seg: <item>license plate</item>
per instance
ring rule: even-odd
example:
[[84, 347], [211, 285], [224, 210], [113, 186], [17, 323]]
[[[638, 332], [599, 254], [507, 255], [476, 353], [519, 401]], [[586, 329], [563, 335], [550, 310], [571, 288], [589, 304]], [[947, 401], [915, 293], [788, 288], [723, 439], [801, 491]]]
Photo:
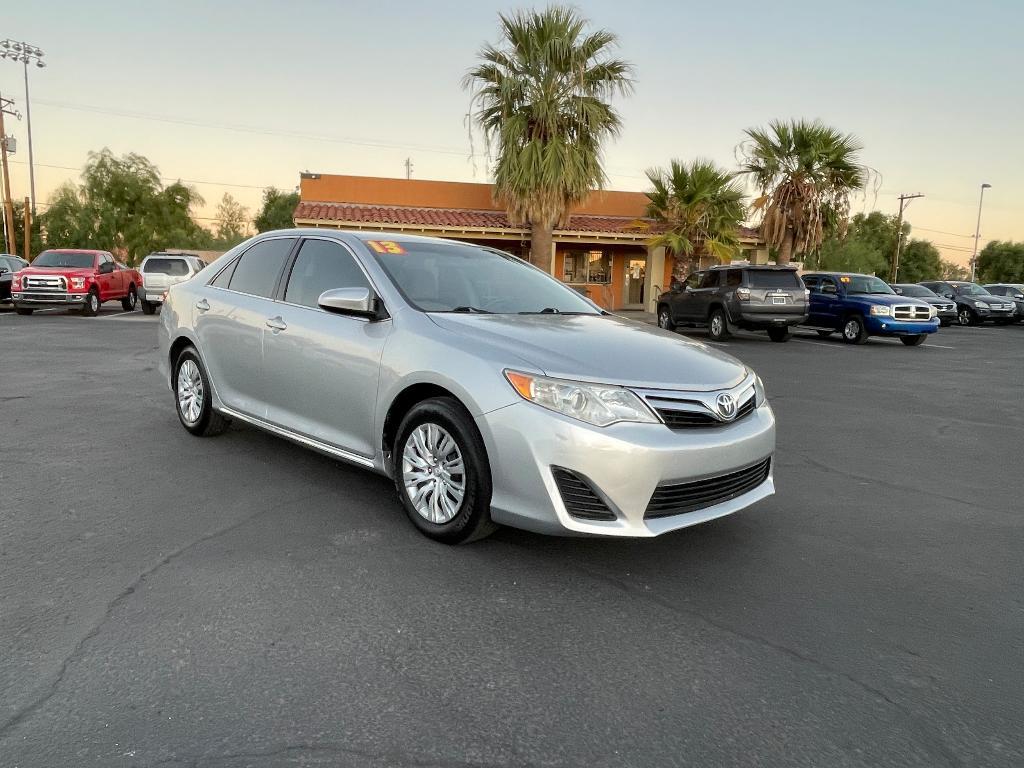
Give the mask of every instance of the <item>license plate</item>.
[[772, 296], [772, 304], [786, 304], [786, 296]]

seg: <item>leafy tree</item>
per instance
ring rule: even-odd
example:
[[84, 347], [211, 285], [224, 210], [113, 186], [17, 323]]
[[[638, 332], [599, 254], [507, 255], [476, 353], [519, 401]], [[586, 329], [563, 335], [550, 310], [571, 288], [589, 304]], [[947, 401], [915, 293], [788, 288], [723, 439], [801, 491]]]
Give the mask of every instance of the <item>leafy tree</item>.
[[248, 210], [234, 199], [229, 193], [225, 192], [217, 208], [216, 225], [214, 233], [216, 246], [226, 250], [239, 243], [247, 237], [248, 229]]
[[964, 266], [951, 261], [942, 260], [940, 264], [941, 270], [940, 274], [943, 280], [966, 280], [969, 276], [969, 270]]
[[192, 208], [204, 202], [194, 189], [178, 182], [163, 188], [157, 167], [143, 156], [132, 153], [117, 157], [108, 149], [89, 154], [78, 185], [67, 183], [51, 196], [47, 211], [39, 217], [46, 246], [96, 248], [115, 251], [130, 264], [135, 264], [147, 253], [167, 247], [205, 247], [211, 236], [190, 217]]
[[941, 255], [937, 248], [931, 243], [926, 240], [910, 240], [902, 249], [898, 266], [899, 272], [897, 278], [899, 282], [915, 282], [940, 278], [942, 270]]
[[979, 280], [986, 282], [999, 282], [1024, 283], [1024, 242], [1018, 243], [1010, 241], [990, 241], [978, 255], [977, 271]]
[[[874, 211], [867, 214], [859, 213], [853, 216], [846, 225], [842, 234], [833, 233], [825, 239], [816, 254], [808, 255], [807, 266], [828, 270], [858, 272], [881, 275], [887, 278], [895, 249], [897, 237], [897, 217]], [[910, 223], [904, 222], [902, 226], [904, 240], [909, 237]]]
[[550, 272], [554, 226], [565, 220], [571, 208], [585, 201], [592, 190], [602, 187], [606, 178], [602, 165], [602, 143], [619, 133], [622, 119], [609, 102], [615, 94], [626, 95], [632, 88], [632, 65], [610, 54], [618, 39], [610, 30], [586, 31], [589, 22], [569, 7], [551, 6], [541, 11], [531, 10], [499, 15], [503, 39], [499, 46], [485, 44], [479, 54], [480, 62], [468, 72], [463, 81], [477, 110], [473, 115], [496, 159], [493, 170], [495, 198], [505, 205], [513, 222], [528, 222], [531, 229], [531, 262]]
[[294, 211], [299, 202], [299, 194], [295, 192], [288, 193], [272, 187], [268, 187], [263, 194], [262, 207], [253, 222], [257, 231], [261, 233], [268, 231], [293, 227], [294, 221]]
[[[14, 232], [17, 248], [17, 256], [24, 257], [25, 249], [25, 235], [24, 216], [25, 206], [23, 201], [13, 201], [14, 215]], [[34, 258], [42, 249], [42, 242], [38, 219], [33, 219], [31, 223], [31, 231], [30, 256]], [[0, 247], [4, 243], [0, 238]]]
[[668, 169], [649, 169], [646, 174], [654, 189], [646, 193], [649, 200], [646, 215], [655, 220], [654, 228], [657, 232], [649, 244], [663, 247], [675, 257], [675, 277], [683, 278], [692, 261], [708, 253], [722, 262], [737, 254], [739, 242], [736, 230], [745, 217], [744, 192], [736, 182], [734, 174], [719, 168], [710, 160], [698, 159], [690, 163], [672, 160]]
[[833, 228], [841, 235], [848, 216], [850, 194], [866, 187], [869, 171], [858, 161], [862, 146], [854, 136], [842, 134], [818, 121], [772, 121], [767, 129], [747, 129], [747, 139], [740, 146], [742, 171], [750, 176], [761, 192], [752, 207], [761, 214], [761, 235], [769, 245], [779, 249], [779, 264], [789, 263], [792, 256], [816, 251]]

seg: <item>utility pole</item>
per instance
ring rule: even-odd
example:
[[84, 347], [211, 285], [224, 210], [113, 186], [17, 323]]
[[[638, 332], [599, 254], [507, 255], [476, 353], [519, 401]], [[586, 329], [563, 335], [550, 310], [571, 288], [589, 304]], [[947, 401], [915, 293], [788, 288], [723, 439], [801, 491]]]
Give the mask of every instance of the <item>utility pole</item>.
[[898, 278], [899, 261], [902, 241], [902, 232], [903, 214], [905, 209], [911, 200], [924, 197], [924, 194], [918, 193], [913, 194], [901, 194], [898, 198], [900, 203], [899, 208], [897, 231], [897, 239], [896, 248], [891, 271], [890, 282], [897, 282]]
[[32, 215], [30, 207], [30, 199], [26, 197], [24, 203], [24, 256], [25, 261], [31, 262], [31, 233]]
[[5, 132], [3, 117], [5, 114], [20, 117], [20, 114], [13, 110], [13, 100], [4, 98], [0, 94], [0, 167], [3, 173], [4, 193], [4, 215], [6, 226], [6, 248], [8, 253], [17, 254], [17, 247], [15, 233], [15, 222], [13, 204], [11, 195], [7, 153], [7, 136]]
[[406, 178], [407, 180], [411, 179], [413, 167], [413, 164], [410, 158], [407, 157], [404, 164], [406, 171]]
[[982, 183], [981, 188], [975, 237], [974, 250], [971, 261], [971, 271], [970, 278], [971, 282], [975, 282], [975, 277], [977, 261], [979, 239], [980, 237], [980, 225], [983, 201], [985, 189], [991, 188], [991, 184], [987, 183]]

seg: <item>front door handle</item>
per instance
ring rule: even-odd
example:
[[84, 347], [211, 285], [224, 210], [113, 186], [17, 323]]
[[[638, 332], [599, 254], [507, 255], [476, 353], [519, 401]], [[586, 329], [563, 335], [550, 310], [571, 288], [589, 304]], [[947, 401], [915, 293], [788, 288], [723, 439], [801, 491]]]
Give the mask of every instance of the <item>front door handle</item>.
[[287, 325], [280, 316], [272, 318], [268, 318], [265, 325], [275, 331], [282, 331], [287, 329]]
[[205, 298], [196, 303], [195, 308], [201, 312], [206, 312], [211, 308], [208, 302]]

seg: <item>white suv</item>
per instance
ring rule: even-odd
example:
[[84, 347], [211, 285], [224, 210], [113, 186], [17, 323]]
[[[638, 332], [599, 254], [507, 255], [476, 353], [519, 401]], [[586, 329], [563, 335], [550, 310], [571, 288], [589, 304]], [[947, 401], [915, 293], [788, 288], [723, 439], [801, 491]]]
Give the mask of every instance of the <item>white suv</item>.
[[139, 297], [143, 312], [152, 315], [162, 303], [167, 292], [171, 286], [189, 279], [208, 265], [197, 256], [192, 254], [153, 253], [144, 258], [139, 268], [143, 282]]

